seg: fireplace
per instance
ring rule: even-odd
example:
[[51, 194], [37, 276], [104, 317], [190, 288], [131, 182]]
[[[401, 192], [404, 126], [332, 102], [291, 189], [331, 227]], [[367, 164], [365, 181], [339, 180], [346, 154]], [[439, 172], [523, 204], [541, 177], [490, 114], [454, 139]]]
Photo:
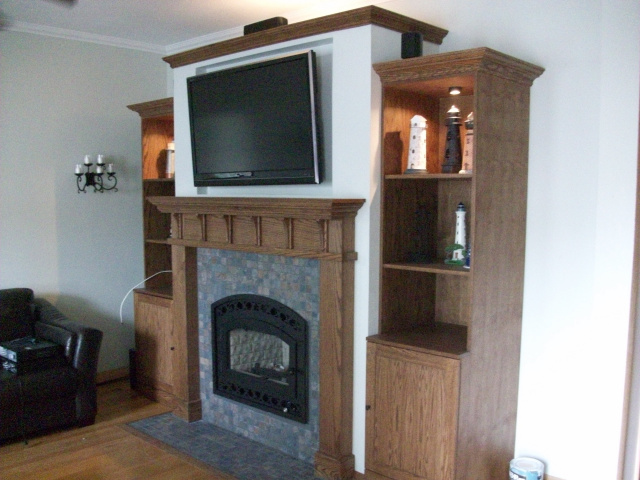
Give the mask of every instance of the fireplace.
[[[333, 479], [352, 479], [354, 474], [354, 457], [352, 451], [354, 269], [357, 256], [355, 249], [355, 215], [365, 201], [360, 199], [280, 198], [199, 197], [147, 197], [163, 213], [170, 214], [172, 237], [167, 240], [172, 252], [172, 317], [176, 347], [173, 358], [175, 414], [188, 421], [201, 420], [205, 409], [200, 394], [200, 385], [208, 382], [206, 366], [212, 363], [211, 356], [201, 362], [202, 343], [211, 343], [211, 335], [200, 335], [199, 327], [207, 324], [206, 319], [199, 318], [198, 277], [202, 275], [198, 267], [198, 251], [221, 250], [264, 254], [275, 258], [312, 259], [318, 262], [318, 304], [313, 313], [320, 321], [315, 326], [319, 353], [316, 360], [310, 360], [310, 367], [318, 372], [318, 384], [322, 390], [317, 402], [318, 442], [314, 457], [314, 465], [318, 476]], [[271, 415], [300, 427], [309, 426]]]
[[215, 394], [303, 423], [308, 421], [308, 362], [307, 347], [308, 337], [306, 320], [284, 304], [264, 296], [249, 294], [240, 294], [226, 297], [213, 303], [211, 308], [213, 357], [213, 390]]

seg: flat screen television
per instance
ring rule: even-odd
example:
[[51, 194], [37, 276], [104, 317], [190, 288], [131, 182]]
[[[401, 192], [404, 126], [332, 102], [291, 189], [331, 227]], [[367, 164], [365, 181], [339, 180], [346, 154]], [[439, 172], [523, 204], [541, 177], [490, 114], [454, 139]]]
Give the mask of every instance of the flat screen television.
[[322, 159], [320, 143], [315, 53], [311, 50], [304, 52], [187, 78], [194, 182], [195, 186], [316, 184], [321, 182]]

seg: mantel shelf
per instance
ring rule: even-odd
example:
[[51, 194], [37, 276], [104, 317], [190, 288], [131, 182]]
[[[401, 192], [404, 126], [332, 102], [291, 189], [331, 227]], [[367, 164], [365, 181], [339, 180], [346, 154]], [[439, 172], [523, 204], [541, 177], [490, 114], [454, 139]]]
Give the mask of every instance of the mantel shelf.
[[224, 215], [230, 215], [283, 218], [293, 218], [315, 220], [326, 220], [354, 216], [363, 204], [363, 199], [292, 198], [233, 197], [149, 197], [149, 201], [158, 207], [161, 212], [166, 213]]
[[266, 198], [200, 197], [164, 197], [147, 198], [162, 213], [170, 214], [172, 237], [166, 241], [175, 246], [223, 249], [258, 253], [310, 258], [333, 261], [354, 261], [357, 255], [344, 240], [344, 235], [352, 235], [355, 215], [364, 203], [362, 199]]

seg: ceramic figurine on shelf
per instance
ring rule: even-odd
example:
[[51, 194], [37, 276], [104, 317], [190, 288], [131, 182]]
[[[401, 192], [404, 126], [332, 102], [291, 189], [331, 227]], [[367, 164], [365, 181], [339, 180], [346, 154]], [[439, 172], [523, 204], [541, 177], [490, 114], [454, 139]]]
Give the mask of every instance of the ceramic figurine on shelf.
[[444, 162], [442, 165], [442, 173], [458, 173], [462, 166], [461, 146], [460, 135], [460, 111], [454, 104], [447, 113], [447, 118], [446, 122], [447, 128]]
[[459, 173], [472, 173], [473, 169], [473, 158], [474, 136], [473, 127], [474, 129], [474, 122], [473, 111], [467, 117], [464, 123], [465, 123], [466, 133], [465, 133], [463, 153], [462, 160], [462, 168]]
[[470, 269], [471, 265], [471, 246], [469, 246], [468, 250], [467, 248], [467, 253], [464, 265], [465, 270], [466, 269]]
[[445, 264], [464, 266], [467, 253], [466, 250], [466, 209], [464, 204], [460, 202], [457, 207], [456, 212], [456, 223], [454, 244], [446, 247], [447, 254], [451, 256], [445, 260]]
[[408, 167], [404, 173], [427, 173], [427, 120], [423, 117], [419, 115], [415, 115], [411, 120], [410, 125], [410, 136], [408, 154]]

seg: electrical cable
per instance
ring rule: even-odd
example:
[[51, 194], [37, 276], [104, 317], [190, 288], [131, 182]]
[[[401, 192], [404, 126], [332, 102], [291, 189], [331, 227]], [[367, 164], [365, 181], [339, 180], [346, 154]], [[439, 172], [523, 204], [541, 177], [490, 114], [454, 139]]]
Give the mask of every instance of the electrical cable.
[[148, 280], [149, 280], [160, 274], [165, 273], [170, 273], [173, 271], [171, 270], [165, 270], [157, 272], [156, 273], [146, 278], [139, 283], [132, 287], [125, 295], [121, 302], [119, 311], [120, 323], [123, 324], [123, 316], [122, 314], [124, 302], [131, 292], [136, 288], [141, 285]]

